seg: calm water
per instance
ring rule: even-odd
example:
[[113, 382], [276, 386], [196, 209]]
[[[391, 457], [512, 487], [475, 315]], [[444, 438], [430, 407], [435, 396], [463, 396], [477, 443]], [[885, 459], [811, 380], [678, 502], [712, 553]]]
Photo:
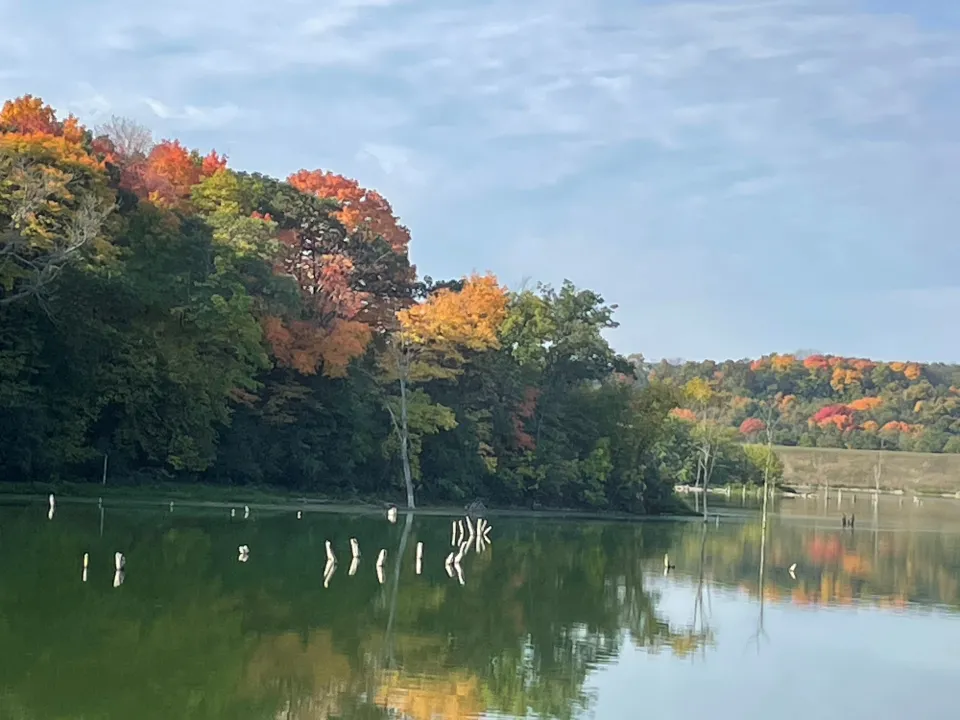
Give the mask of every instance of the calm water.
[[[398, 574], [397, 553], [405, 532], [404, 516], [393, 526], [383, 517], [253, 510], [247, 520], [224, 509], [106, 507], [61, 502], [49, 521], [45, 501], [0, 508], [0, 719], [150, 720], [306, 718], [610, 718], [956, 718], [955, 684], [960, 675], [960, 503], [929, 499], [920, 507], [884, 498], [875, 512], [866, 494], [855, 503], [790, 500], [770, 522], [761, 588], [759, 527], [754, 512], [728, 503], [721, 523], [659, 522], [628, 524], [492, 519], [491, 546], [462, 559], [463, 585], [443, 569], [451, 543], [450, 519], [419, 517], [412, 520]], [[331, 539], [341, 562], [324, 588], [325, 539]], [[348, 538], [357, 536], [364, 556], [351, 577]], [[126, 554], [126, 574], [115, 588], [114, 551]], [[857, 529], [842, 531], [838, 517], [854, 508]], [[388, 551], [381, 584], [374, 567], [380, 547]], [[415, 543], [425, 544], [422, 575], [415, 574]], [[250, 545], [249, 560], [240, 563], [236, 547]], [[91, 554], [87, 580], [82, 577], [83, 552]], [[677, 567], [664, 575], [664, 552]]]

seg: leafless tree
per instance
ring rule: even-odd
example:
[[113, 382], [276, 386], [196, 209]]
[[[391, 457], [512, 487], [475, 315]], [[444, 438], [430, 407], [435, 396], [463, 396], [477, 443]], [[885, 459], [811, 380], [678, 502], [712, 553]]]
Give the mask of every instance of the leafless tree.
[[150, 130], [130, 119], [112, 115], [111, 120], [95, 128], [95, 134], [109, 139], [122, 164], [134, 162], [139, 159], [144, 159], [150, 152], [154, 144]]

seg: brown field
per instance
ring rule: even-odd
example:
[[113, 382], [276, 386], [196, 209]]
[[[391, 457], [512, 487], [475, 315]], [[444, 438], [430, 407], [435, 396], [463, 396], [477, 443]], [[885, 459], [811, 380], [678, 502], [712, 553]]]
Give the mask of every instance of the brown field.
[[775, 448], [784, 463], [784, 483], [800, 487], [825, 486], [847, 488], [874, 488], [874, 471], [878, 461], [878, 455], [882, 455], [881, 489], [888, 491], [902, 490], [908, 493], [940, 494], [960, 492], [960, 454], [941, 454], [886, 451], [880, 453], [876, 451], [821, 448], [791, 447], [780, 446]]

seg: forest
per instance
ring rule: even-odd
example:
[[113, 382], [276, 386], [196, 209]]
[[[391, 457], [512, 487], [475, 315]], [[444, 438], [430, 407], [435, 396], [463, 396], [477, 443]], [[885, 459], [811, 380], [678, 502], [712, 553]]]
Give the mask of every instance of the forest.
[[685, 393], [683, 405], [671, 411], [674, 417], [691, 423], [706, 418], [737, 434], [744, 442], [809, 447], [898, 450], [940, 453], [960, 453], [960, 365], [886, 362], [819, 354], [773, 354], [754, 360], [646, 363], [641, 356], [630, 356], [641, 378], [699, 392]]
[[465, 504], [475, 499], [501, 506], [585, 508], [654, 513], [672, 508], [674, 482], [709, 467], [713, 482], [761, 483], [764, 471], [775, 478], [779, 467], [767, 448], [741, 445], [735, 433], [716, 433], [713, 421], [691, 424], [670, 415], [691, 389], [648, 377], [607, 343], [603, 331], [615, 327], [614, 310], [599, 294], [568, 283], [509, 291], [490, 273], [440, 281], [418, 276], [408, 257], [411, 234], [382, 195], [330, 170], [299, 170], [284, 180], [233, 170], [221, 154], [191, 150], [175, 140], [155, 141], [149, 130], [122, 117], [90, 130], [72, 115], [63, 119], [39, 98], [28, 95], [6, 102], [0, 114], [0, 471], [1, 483], [102, 482], [136, 485], [167, 482], [262, 486], [338, 498]]

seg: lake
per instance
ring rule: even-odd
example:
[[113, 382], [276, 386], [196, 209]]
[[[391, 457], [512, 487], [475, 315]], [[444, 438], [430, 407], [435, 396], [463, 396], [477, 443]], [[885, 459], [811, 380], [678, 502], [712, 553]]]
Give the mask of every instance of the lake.
[[[657, 521], [625, 523], [490, 517], [490, 545], [470, 548], [450, 574], [443, 564], [452, 546], [451, 518], [422, 516], [390, 524], [383, 515], [307, 512], [298, 520], [295, 509], [263, 509], [193, 508], [180, 505], [59, 502], [50, 520], [45, 500], [0, 504], [0, 720], [54, 719], [119, 720], [386, 718], [687, 718], [956, 718], [955, 684], [960, 672], [960, 501], [883, 498], [875, 508], [865, 493], [857, 497], [782, 500], [770, 518], [760, 579], [761, 532], [755, 507], [712, 501], [721, 522]], [[331, 577], [324, 577], [326, 540], [330, 540], [339, 561]], [[362, 557], [351, 575], [350, 537], [358, 538]], [[855, 529], [841, 529], [840, 514], [856, 514]], [[125, 555], [125, 572], [117, 577], [113, 554]], [[423, 543], [422, 573], [416, 574], [416, 544]], [[381, 547], [388, 552], [379, 577], [375, 563]], [[664, 571], [664, 554], [675, 569]]]

